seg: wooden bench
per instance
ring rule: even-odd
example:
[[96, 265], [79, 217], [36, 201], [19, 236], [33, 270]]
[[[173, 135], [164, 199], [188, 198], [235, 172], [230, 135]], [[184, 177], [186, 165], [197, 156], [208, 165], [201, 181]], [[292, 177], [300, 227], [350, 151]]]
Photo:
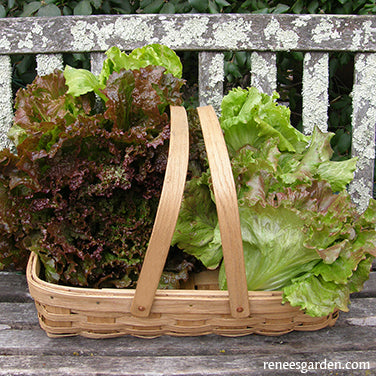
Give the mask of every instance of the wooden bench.
[[[376, 284], [375, 272], [363, 292], [352, 299], [350, 312], [341, 314], [335, 326], [313, 332], [293, 332], [279, 337], [268, 337], [256, 335], [232, 338], [213, 335], [197, 337], [161, 337], [154, 339], [141, 339], [128, 336], [113, 339], [97, 340], [80, 337], [70, 337], [55, 339], [50, 338], [40, 329], [34, 304], [28, 293], [25, 277], [19, 274], [0, 272], [0, 375], [58, 376], [77, 375], [93, 376], [128, 375], [228, 375], [236, 376], [245, 375], [253, 376], [274, 375], [302, 375], [299, 370], [287, 369], [283, 371], [272, 370], [263, 362], [339, 362], [344, 367], [356, 367], [360, 369], [318, 369], [317, 374], [321, 376], [349, 375], [354, 376], [370, 376], [376, 374]], [[365, 370], [361, 362], [369, 362], [370, 369]]]
[[[142, 15], [0, 19], [0, 146], [8, 145], [7, 132], [12, 122], [12, 68], [10, 54], [32, 54], [36, 56], [38, 74], [48, 74], [56, 68], [63, 68], [63, 53], [89, 52], [91, 59], [91, 69], [96, 74], [100, 71], [105, 51], [114, 44], [126, 51], [150, 43], [162, 43], [178, 51], [198, 51], [199, 105], [211, 104], [218, 110], [223, 93], [224, 51], [252, 51], [251, 84], [270, 94], [277, 86], [276, 51], [304, 51], [303, 72], [303, 129], [308, 134], [316, 124], [325, 131], [328, 117], [329, 54], [338, 51], [350, 51], [354, 53], [354, 83], [352, 93], [353, 110], [352, 121], [352, 155], [359, 157], [358, 168], [349, 190], [360, 211], [364, 210], [373, 192], [375, 143], [376, 102], [376, 16], [280, 15], [232, 15], [185, 14], [181, 15]], [[342, 313], [335, 327], [315, 332], [296, 332], [280, 337], [251, 336], [236, 338], [210, 336], [190, 338], [163, 337], [151, 340], [128, 337], [99, 341], [82, 338], [49, 339], [38, 326], [36, 310], [28, 293], [24, 275], [0, 271], [0, 375], [195, 375], [268, 375], [273, 374], [300, 375], [301, 370], [291, 368], [291, 362], [318, 362], [327, 368], [316, 371], [321, 375], [376, 375], [376, 280], [374, 271], [363, 292], [355, 295], [349, 313]], [[270, 361], [289, 362], [290, 369], [276, 371]], [[341, 362], [342, 367], [358, 367], [339, 370], [329, 366], [328, 362]], [[362, 369], [366, 365], [358, 362], [366, 362], [370, 369]]]

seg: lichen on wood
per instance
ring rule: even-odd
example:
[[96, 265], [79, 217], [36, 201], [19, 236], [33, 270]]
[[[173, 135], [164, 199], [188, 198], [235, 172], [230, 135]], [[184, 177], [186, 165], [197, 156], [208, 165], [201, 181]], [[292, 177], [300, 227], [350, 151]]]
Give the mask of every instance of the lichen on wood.
[[329, 98], [328, 94], [329, 76], [329, 57], [327, 53], [313, 52], [307, 52], [304, 57], [303, 68], [303, 86], [302, 90], [303, 104], [302, 116], [304, 133], [311, 134], [316, 125], [321, 131], [327, 131]]
[[5, 55], [0, 55], [0, 149], [1, 149], [10, 145], [10, 142], [7, 136], [8, 132], [13, 120], [13, 111], [12, 106], [13, 102], [12, 97], [12, 89], [11, 85], [12, 75], [12, 71], [11, 60], [9, 56]]
[[364, 211], [368, 204], [369, 199], [373, 194], [375, 147], [376, 102], [376, 54], [365, 54], [361, 53], [356, 55], [355, 60], [355, 76], [352, 95], [353, 110], [352, 123], [352, 156], [358, 158], [357, 168], [354, 180], [350, 185], [349, 190], [354, 201], [357, 205], [360, 211]]
[[223, 53], [207, 52], [201, 52], [199, 55], [199, 100], [200, 106], [212, 105], [217, 113], [219, 115], [221, 101], [223, 96], [224, 59]]
[[271, 52], [260, 52], [254, 51], [251, 56], [251, 86], [255, 87], [259, 90], [269, 95], [271, 95], [277, 88], [277, 75], [276, 54]]
[[41, 76], [46, 75], [51, 73], [56, 69], [62, 70], [63, 68], [63, 56], [60, 54], [39, 54], [36, 56], [37, 68], [37, 74]]

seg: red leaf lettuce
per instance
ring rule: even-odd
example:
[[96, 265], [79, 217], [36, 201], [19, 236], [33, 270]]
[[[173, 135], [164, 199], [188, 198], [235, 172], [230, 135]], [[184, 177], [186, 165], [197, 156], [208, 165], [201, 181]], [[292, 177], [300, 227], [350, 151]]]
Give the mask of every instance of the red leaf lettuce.
[[[168, 106], [182, 104], [181, 87], [184, 81], [167, 72], [163, 66], [148, 66], [137, 69], [119, 69], [111, 73], [100, 88], [102, 106], [98, 106], [98, 100], [92, 91], [87, 94], [73, 96], [68, 89], [63, 73], [58, 71], [43, 77], [37, 77], [33, 83], [17, 93], [15, 120], [10, 135], [16, 145], [16, 153], [6, 149], [0, 152], [0, 262], [5, 266], [13, 263], [22, 268], [26, 262], [28, 251], [34, 251], [40, 256], [47, 281], [76, 286], [103, 287], [107, 286], [134, 287], [138, 277], [149, 239], [158, 203], [166, 166], [170, 131]], [[168, 271], [163, 281], [165, 287], [172, 287], [181, 278], [185, 278], [192, 265], [185, 259], [176, 265], [175, 272]]]

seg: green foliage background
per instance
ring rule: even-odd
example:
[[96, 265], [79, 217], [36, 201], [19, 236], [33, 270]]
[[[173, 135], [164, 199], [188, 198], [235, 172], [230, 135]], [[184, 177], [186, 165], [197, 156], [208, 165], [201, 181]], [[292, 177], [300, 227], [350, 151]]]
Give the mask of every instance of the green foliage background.
[[[239, 1], [227, 0], [45, 0], [41, 1], [23, 0], [0, 0], [0, 17], [13, 17], [109, 14], [176, 13], [261, 13], [326, 14], [371, 14], [376, 13], [376, 0], [291, 0], [278, 1], [246, 0]], [[350, 94], [352, 89], [353, 75], [352, 71], [353, 55], [349, 53], [336, 53], [330, 55], [330, 87], [329, 130], [337, 133], [331, 142], [335, 152], [334, 159], [340, 160], [349, 158], [351, 147], [351, 103]], [[281, 101], [288, 103], [292, 113], [292, 122], [299, 130], [301, 126], [301, 90], [303, 53], [278, 53], [278, 91], [281, 96]], [[250, 72], [250, 53], [246, 51], [226, 53], [225, 60], [226, 91], [235, 86], [245, 87], [249, 84]], [[35, 62], [33, 56], [27, 55], [13, 57], [14, 75], [14, 90], [24, 86], [33, 80], [35, 73]], [[190, 87], [194, 88], [197, 75], [194, 59], [190, 53], [185, 53], [181, 55], [185, 69], [185, 77]], [[88, 68], [90, 64], [87, 54], [64, 55], [65, 62], [72, 66]], [[186, 100], [186, 104], [197, 105], [197, 93], [193, 90], [188, 90], [189, 95]]]
[[290, 13], [301, 14], [305, 13], [348, 14], [368, 14], [376, 11], [376, 1], [364, 0], [333, 0], [329, 1], [321, 0], [272, 1], [252, 0], [235, 1], [231, 0], [110, 0], [45, 0], [41, 1], [25, 0], [2, 0], [0, 7], [0, 17], [50, 16], [69, 15], [114, 14], [153, 13], [264, 13]]

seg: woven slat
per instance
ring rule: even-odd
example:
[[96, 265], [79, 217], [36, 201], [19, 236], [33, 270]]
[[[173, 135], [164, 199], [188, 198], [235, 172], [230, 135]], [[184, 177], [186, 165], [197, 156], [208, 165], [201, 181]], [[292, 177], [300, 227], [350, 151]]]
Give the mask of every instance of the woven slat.
[[[153, 305], [153, 309], [149, 317], [145, 318], [136, 317], [131, 315], [129, 309], [135, 290], [124, 290], [116, 291], [109, 289], [86, 291], [90, 289], [71, 288], [50, 284], [39, 279], [39, 261], [36, 255], [32, 254], [29, 261], [27, 272], [30, 291], [35, 300], [41, 327], [51, 337], [74, 336], [78, 335], [91, 338], [111, 338], [126, 335], [148, 338], [152, 338], [163, 335], [182, 336], [195, 336], [215, 333], [224, 336], [238, 336], [251, 334], [274, 335], [281, 335], [296, 330], [302, 330], [311, 331], [334, 325], [338, 315], [337, 311], [326, 317], [312, 318], [300, 310], [287, 304], [282, 305], [282, 294], [278, 292], [249, 292], [249, 301], [251, 309], [250, 316], [245, 318], [233, 318], [230, 313], [227, 293], [222, 291], [208, 290], [175, 290], [169, 292], [158, 290], [156, 296], [163, 296], [165, 304]], [[128, 300], [128, 310], [119, 310], [119, 304], [104, 305], [106, 299], [113, 299]], [[189, 307], [190, 302], [196, 300], [206, 301], [206, 312], [195, 311], [195, 307]], [[190, 313], [180, 312], [178, 308], [187, 302]], [[193, 283], [197, 286], [202, 279], [204, 283], [207, 278], [199, 275]], [[213, 292], [216, 297], [216, 312], [212, 312], [212, 306]], [[82, 308], [71, 308], [71, 305]], [[170, 308], [175, 306], [175, 312]], [[113, 292], [117, 292], [115, 299]], [[81, 301], [84, 294], [85, 300]]]

